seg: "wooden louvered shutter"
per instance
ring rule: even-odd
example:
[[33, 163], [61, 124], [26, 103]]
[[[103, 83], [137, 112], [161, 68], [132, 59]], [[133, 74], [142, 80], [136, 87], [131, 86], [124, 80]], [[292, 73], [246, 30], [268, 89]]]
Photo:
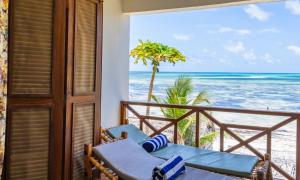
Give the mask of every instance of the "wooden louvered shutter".
[[10, 138], [9, 144], [10, 144], [9, 170], [9, 174], [8, 179], [48, 179], [49, 140], [50, 124], [50, 113], [49, 109], [45, 108], [20, 108], [15, 110], [11, 114], [11, 118], [13, 122], [11, 125]]
[[14, 0], [10, 2], [9, 28], [8, 91], [8, 105], [7, 128], [5, 162], [5, 179], [17, 180], [20, 179], [24, 180], [57, 179], [61, 178], [63, 147], [64, 90], [64, 54], [65, 40], [64, 42], [66, 2], [61, 0]]
[[66, 139], [65, 160], [67, 163], [65, 167], [65, 179], [84, 179], [83, 157], [84, 153], [83, 152], [84, 144], [97, 144], [99, 141], [98, 133], [100, 126], [100, 103], [101, 65], [102, 41], [102, 23], [103, 5], [101, 0], [70, 0], [69, 2], [68, 37], [67, 88], [66, 126], [71, 128], [66, 129]]

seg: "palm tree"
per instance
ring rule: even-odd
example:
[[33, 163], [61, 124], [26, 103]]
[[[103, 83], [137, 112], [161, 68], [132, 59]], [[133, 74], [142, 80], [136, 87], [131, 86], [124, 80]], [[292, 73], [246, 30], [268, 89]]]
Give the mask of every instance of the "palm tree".
[[[137, 63], [141, 61], [146, 67], [148, 65], [147, 61], [151, 62], [152, 68], [152, 74], [150, 83], [149, 88], [147, 102], [151, 102], [151, 97], [153, 93], [154, 81], [156, 73], [160, 71], [159, 70], [158, 68], [161, 62], [168, 62], [174, 65], [178, 62], [180, 61], [184, 62], [186, 61], [186, 57], [178, 50], [176, 48], [167, 46], [160, 43], [153, 42], [149, 41], [145, 41], [139, 40], [139, 42], [138, 46], [131, 50], [130, 55], [132, 57], [135, 59], [135, 63]], [[150, 111], [150, 107], [147, 107], [146, 115], [149, 115]]]
[[[202, 103], [209, 103], [208, 97], [206, 92], [204, 91], [199, 92], [196, 97], [192, 99], [190, 98], [193, 91], [192, 78], [181, 76], [175, 81], [174, 85], [166, 89], [166, 94], [167, 94], [165, 98], [160, 98], [153, 95], [152, 97], [155, 102], [160, 103], [168, 104], [191, 105], [198, 105]], [[189, 145], [195, 145], [195, 137], [194, 133], [195, 125], [195, 116], [190, 116], [178, 123], [178, 137], [179, 143]], [[202, 122], [200, 123], [205, 126], [205, 129], [201, 130], [200, 146], [205, 147], [212, 144], [213, 140], [216, 138], [217, 134], [213, 125], [211, 122], [204, 118], [201, 118]], [[161, 108], [161, 111], [166, 118], [177, 119], [189, 111], [185, 109], [165, 108]]]

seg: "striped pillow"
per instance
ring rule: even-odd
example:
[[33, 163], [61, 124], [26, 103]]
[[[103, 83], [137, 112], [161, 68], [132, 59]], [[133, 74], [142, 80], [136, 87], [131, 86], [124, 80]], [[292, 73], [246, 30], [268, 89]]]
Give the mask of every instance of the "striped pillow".
[[162, 148], [166, 146], [167, 146], [168, 142], [168, 140], [166, 136], [162, 134], [161, 134], [159, 135], [158, 135], [144, 142], [142, 146], [147, 152], [153, 152]]
[[164, 163], [154, 168], [153, 173], [153, 179], [156, 180], [173, 180], [180, 175], [185, 172], [185, 164], [181, 156], [174, 156], [174, 157], [170, 159]]

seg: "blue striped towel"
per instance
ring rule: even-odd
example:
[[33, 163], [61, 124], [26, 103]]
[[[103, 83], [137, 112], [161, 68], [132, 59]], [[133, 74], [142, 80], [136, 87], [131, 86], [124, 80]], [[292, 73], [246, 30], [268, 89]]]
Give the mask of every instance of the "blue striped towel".
[[180, 175], [185, 172], [185, 163], [182, 158], [181, 156], [175, 156], [173, 157], [164, 163], [154, 168], [153, 173], [153, 180], [173, 180]]
[[168, 142], [168, 140], [166, 136], [162, 134], [161, 134], [159, 135], [158, 135], [144, 142], [142, 146], [147, 152], [153, 152], [162, 148], [166, 146], [167, 146]]

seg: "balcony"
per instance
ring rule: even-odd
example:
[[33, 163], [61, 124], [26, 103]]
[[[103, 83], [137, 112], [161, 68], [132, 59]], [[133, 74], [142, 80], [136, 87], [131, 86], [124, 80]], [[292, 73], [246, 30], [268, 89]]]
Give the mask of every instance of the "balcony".
[[[223, 152], [237, 152], [243, 154], [248, 154], [255, 155], [260, 158], [263, 158], [265, 153], [269, 154], [271, 157], [271, 166], [275, 177], [282, 179], [294, 179], [299, 176], [300, 170], [300, 158], [299, 154], [300, 136], [300, 113], [253, 110], [226, 108], [203, 106], [188, 106], [165, 104], [147, 103], [143, 102], [121, 101], [121, 124], [133, 123], [143, 131], [147, 127], [151, 130], [150, 137], [163, 133], [167, 134], [173, 143], [178, 144], [178, 123], [187, 118], [192, 116], [196, 119], [194, 130], [195, 146], [200, 147], [201, 121], [204, 117], [216, 126], [216, 130], [219, 134], [219, 136], [214, 143], [213, 149]], [[278, 117], [278, 122], [271, 124], [266, 121], [266, 126], [261, 126], [247, 125], [247, 122], [240, 124], [235, 123], [231, 124], [222, 122], [222, 115], [219, 113], [223, 113], [237, 114], [242, 117], [246, 116], [254, 118], [263, 117], [267, 120], [266, 117]], [[289, 153], [293, 153], [292, 157], [287, 164], [283, 164], [282, 157], [277, 152], [283, 149], [282, 142], [274, 141], [274, 136], [280, 136], [275, 139], [280, 139], [285, 140], [284, 134], [282, 134], [282, 129], [288, 126], [293, 126], [295, 129], [295, 136], [291, 137], [293, 146], [289, 149]], [[187, 113], [176, 119], [166, 118], [159, 114], [146, 116], [143, 113], [145, 107], [169, 109], [178, 109], [185, 110]], [[248, 136], [245, 137], [246, 132], [252, 132]], [[226, 142], [230, 140], [230, 144]]]
[[[0, 167], [5, 164], [3, 179], [84, 179], [83, 152], [83, 145], [88, 142], [96, 146], [99, 142], [98, 132], [100, 127], [108, 128], [119, 125], [120, 114], [122, 124], [129, 122], [138, 126], [141, 130], [150, 129], [149, 135], [153, 136], [160, 133], [166, 133], [175, 144], [180, 142], [178, 136], [179, 129], [178, 124], [188, 117], [194, 117], [196, 121], [194, 132], [195, 146], [201, 148], [200, 140], [202, 132], [201, 123], [204, 118], [210, 121], [215, 126], [219, 136], [213, 144], [211, 148], [226, 152], [250, 153], [262, 158], [264, 153], [270, 154], [272, 158], [272, 166], [279, 178], [294, 179], [300, 179], [300, 130], [300, 113], [277, 112], [234, 109], [212, 107], [186, 106], [133, 102], [125, 101], [121, 102], [121, 115], [118, 111], [120, 101], [128, 99], [129, 69], [128, 56], [130, 33], [130, 15], [138, 13], [172, 11], [218, 7], [261, 2], [266, 2], [270, 0], [215, 0], [209, 1], [187, 0], [103, 0], [50, 0], [44, 1], [32, 0], [11, 1], [9, 16], [7, 10], [3, 11], [9, 19], [9, 29], [4, 28], [3, 40], [7, 41], [3, 48], [4, 65], [9, 64], [9, 68], [4, 68], [4, 72], [8, 71], [8, 80], [0, 79], [1, 83], [5, 88], [8, 81], [8, 92], [3, 92], [4, 96], [8, 95], [8, 106], [1, 110], [7, 110], [7, 119], [0, 119], [0, 133], [1, 137], [0, 148]], [[186, 111], [185, 115], [176, 119], [165, 118], [160, 114], [142, 115], [143, 109], [146, 105], [155, 108], [171, 108], [182, 109]], [[270, 116], [276, 116], [281, 121], [275, 124], [269, 123], [262, 127], [251, 125], [249, 118], [255, 119], [261, 115], [266, 119]], [[237, 114], [246, 116], [245, 124], [230, 124], [222, 121], [226, 118], [219, 113]], [[277, 154], [279, 148], [292, 154], [293, 159], [288, 159], [287, 164], [282, 163], [282, 157]], [[285, 127], [293, 127], [292, 137], [286, 137]], [[287, 148], [283, 147], [284, 143], [293, 145]], [[2, 162], [3, 154], [5, 150], [4, 164]], [[1, 78], [6, 77], [2, 73]]]

